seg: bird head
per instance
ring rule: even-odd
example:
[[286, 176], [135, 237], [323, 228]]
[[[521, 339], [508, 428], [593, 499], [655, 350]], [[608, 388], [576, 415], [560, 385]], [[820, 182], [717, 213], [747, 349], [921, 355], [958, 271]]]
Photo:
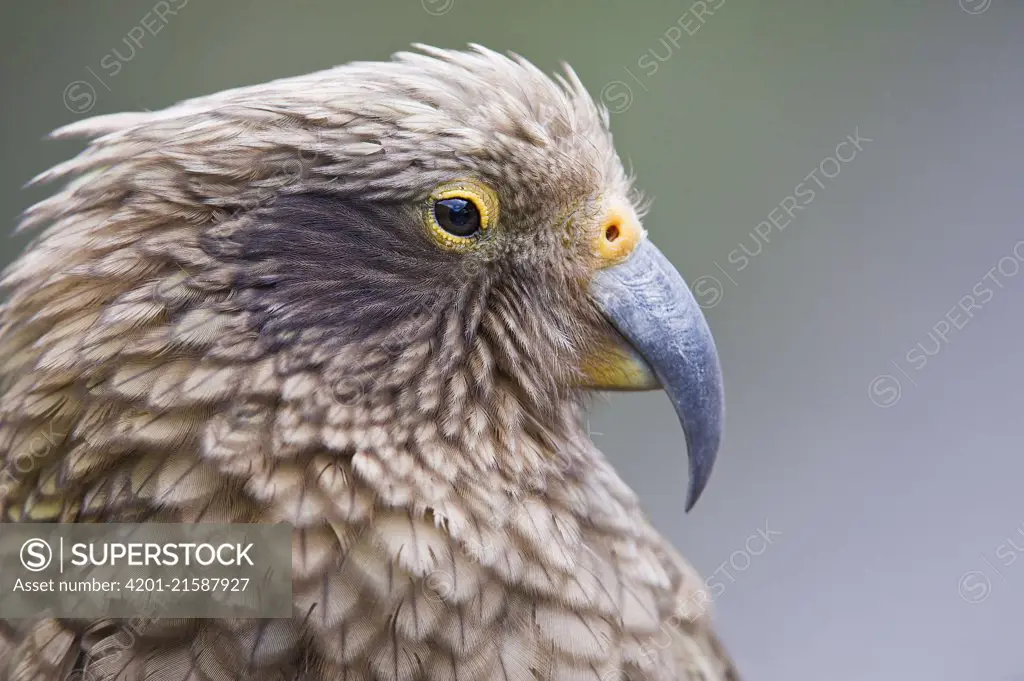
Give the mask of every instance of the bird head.
[[13, 308], [25, 313], [7, 337], [57, 335], [27, 362], [87, 380], [91, 389], [124, 398], [151, 412], [188, 406], [190, 424], [234, 414], [227, 430], [238, 431], [260, 404], [293, 405], [253, 427], [286, 450], [326, 443], [334, 450], [399, 447], [427, 460], [427, 442], [438, 443], [449, 462], [426, 464], [439, 471], [458, 459], [473, 459], [466, 469], [555, 457], [579, 427], [577, 407], [590, 390], [666, 390], [681, 420], [690, 460], [689, 509], [707, 482], [720, 440], [723, 415], [722, 381], [715, 347], [703, 316], [680, 275], [649, 240], [641, 223], [643, 207], [613, 147], [607, 112], [593, 102], [572, 70], [552, 79], [524, 60], [477, 47], [467, 53], [427, 48], [381, 63], [361, 63], [191, 100], [159, 112], [103, 116], [72, 124], [55, 135], [94, 137], [87, 151], [38, 179], [80, 175], [63, 192], [27, 211], [26, 224], [54, 223], [6, 276]]

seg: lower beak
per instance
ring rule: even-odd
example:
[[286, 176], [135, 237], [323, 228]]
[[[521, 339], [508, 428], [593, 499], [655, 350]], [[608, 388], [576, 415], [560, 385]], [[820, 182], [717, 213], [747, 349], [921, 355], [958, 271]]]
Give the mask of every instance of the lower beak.
[[716, 348], [709, 328], [701, 310], [680, 274], [657, 248], [644, 237], [624, 261], [598, 271], [590, 285], [590, 293], [598, 308], [623, 338], [611, 343], [586, 367], [591, 386], [598, 389], [627, 390], [662, 388], [670, 398], [682, 425], [687, 446], [690, 476], [686, 510], [690, 510], [699, 498], [709, 479], [721, 440], [724, 421], [724, 386]]

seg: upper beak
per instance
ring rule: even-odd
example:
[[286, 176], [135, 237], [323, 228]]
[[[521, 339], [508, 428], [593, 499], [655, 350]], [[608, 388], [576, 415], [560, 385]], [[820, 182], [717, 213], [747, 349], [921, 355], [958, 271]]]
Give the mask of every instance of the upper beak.
[[[687, 512], [694, 506], [708, 482], [721, 441], [724, 422], [724, 385], [716, 348], [708, 325], [698, 304], [681, 276], [667, 259], [637, 228], [635, 242], [626, 258], [599, 270], [591, 282], [590, 293], [598, 308], [630, 346], [605, 353], [604, 360], [599, 362], [601, 370], [590, 375], [592, 387], [611, 389], [648, 389], [660, 386], [668, 395], [681, 422], [688, 450], [690, 479], [686, 505]], [[616, 371], [608, 371], [609, 364], [617, 364]]]

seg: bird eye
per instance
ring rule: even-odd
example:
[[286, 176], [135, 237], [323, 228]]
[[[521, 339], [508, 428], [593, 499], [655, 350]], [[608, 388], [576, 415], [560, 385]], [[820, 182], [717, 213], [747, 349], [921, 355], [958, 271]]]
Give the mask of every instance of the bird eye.
[[496, 220], [498, 205], [496, 194], [487, 187], [474, 180], [461, 180], [440, 186], [432, 193], [425, 210], [425, 221], [435, 239], [445, 248], [460, 249], [471, 247]]
[[434, 206], [434, 216], [436, 221], [446, 232], [459, 237], [469, 237], [475, 235], [480, 229], [480, 215], [476, 205], [469, 200], [461, 198], [448, 198], [437, 201]]

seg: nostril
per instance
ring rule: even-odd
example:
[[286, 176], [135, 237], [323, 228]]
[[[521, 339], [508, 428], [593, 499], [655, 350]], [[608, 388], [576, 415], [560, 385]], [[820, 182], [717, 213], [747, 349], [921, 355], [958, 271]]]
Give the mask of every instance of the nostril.
[[606, 228], [605, 233], [605, 239], [609, 242], [613, 242], [619, 237], [620, 233], [620, 229], [618, 224], [612, 223]]

